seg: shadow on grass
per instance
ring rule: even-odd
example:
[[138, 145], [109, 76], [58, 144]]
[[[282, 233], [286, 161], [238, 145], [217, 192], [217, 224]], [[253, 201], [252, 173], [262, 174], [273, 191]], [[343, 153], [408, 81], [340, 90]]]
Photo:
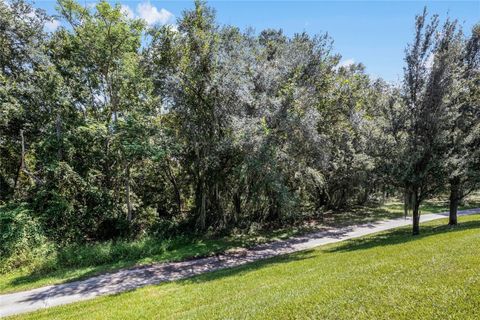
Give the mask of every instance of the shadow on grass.
[[310, 249], [302, 251], [255, 261], [247, 264], [231, 268], [218, 270], [219, 271], [206, 273], [193, 277], [180, 280], [176, 283], [185, 284], [199, 283], [213, 281], [226, 277], [239, 276], [265, 268], [283, 264], [297, 261], [301, 261], [315, 258], [316, 254], [314, 249]]
[[[210, 281], [223, 277], [251, 271], [276, 264], [282, 264], [307, 259], [313, 257], [309, 252], [302, 252], [302, 253], [252, 262], [247, 258], [238, 257], [230, 259], [219, 259], [213, 257], [175, 264], [168, 264], [161, 266], [147, 266], [144, 268], [138, 268], [132, 272], [128, 272], [128, 270], [123, 270], [108, 277], [99, 277], [55, 286], [39, 291], [32, 292], [24, 296], [21, 301], [29, 303], [36, 303], [41, 302], [45, 299], [50, 299], [80, 296], [90, 297], [103, 294], [119, 294], [134, 290], [140, 287], [174, 281], [180, 284], [192, 283]], [[243, 261], [244, 265], [240, 265]]]
[[341, 214], [329, 212], [324, 215], [321, 223], [328, 227], [340, 227], [363, 224], [377, 222], [381, 220], [397, 218], [403, 216], [397, 212], [392, 212], [388, 210], [383, 206], [374, 207], [362, 206], [357, 206], [344, 210]]
[[[247, 241], [235, 240], [205, 240], [197, 239], [190, 242], [183, 242], [175, 243], [166, 250], [153, 255], [151, 254], [140, 254], [136, 257], [118, 257], [117, 261], [108, 261], [102, 264], [94, 263], [88, 264], [83, 261], [79, 261], [76, 267], [72, 265], [57, 266], [53, 269], [47, 265], [43, 265], [26, 274], [15, 277], [9, 283], [11, 289], [3, 293], [6, 293], [29, 288], [28, 284], [32, 284], [47, 279], [52, 279], [55, 284], [63, 284], [82, 280], [103, 274], [114, 272], [123, 269], [128, 270], [156, 263], [182, 261], [211, 256], [217, 253], [233, 247], [245, 245]], [[92, 246], [90, 255], [94, 254], [96, 248]]]
[[[440, 199], [434, 199], [430, 200], [427, 200], [422, 203], [420, 207], [420, 211], [425, 214], [430, 213], [438, 213], [447, 212], [449, 209], [449, 201]], [[475, 195], [463, 200], [459, 207], [459, 210], [471, 209], [480, 207], [480, 197]], [[396, 212], [399, 214], [403, 214], [403, 202], [393, 202], [380, 205], [384, 209], [392, 212]]]
[[[327, 212], [323, 217], [322, 224], [331, 227], [341, 227], [353, 225], [365, 224], [377, 222], [383, 220], [404, 217], [404, 210], [403, 203], [399, 202], [392, 202], [384, 204], [365, 206], [354, 206], [343, 211], [340, 214], [332, 212]], [[436, 214], [448, 212], [448, 201], [438, 200], [427, 200], [421, 205], [420, 212], [423, 214]], [[465, 200], [459, 208], [459, 210], [466, 210], [476, 208], [480, 208], [480, 197], [475, 196]], [[412, 214], [409, 211], [409, 216]]]
[[326, 252], [345, 252], [369, 249], [374, 247], [395, 245], [408, 242], [417, 241], [432, 236], [447, 233], [462, 231], [472, 229], [480, 228], [480, 220], [463, 222], [462, 222], [455, 226], [441, 225], [440, 226], [436, 225], [421, 225], [420, 235], [412, 236], [410, 226], [384, 232], [370, 236], [347, 240], [341, 244], [326, 250]]

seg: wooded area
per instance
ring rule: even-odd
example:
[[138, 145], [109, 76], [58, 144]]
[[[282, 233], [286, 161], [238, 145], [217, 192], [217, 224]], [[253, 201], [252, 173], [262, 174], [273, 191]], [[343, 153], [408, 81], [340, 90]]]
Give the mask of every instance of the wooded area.
[[58, 0], [58, 15], [69, 24], [52, 33], [44, 32], [45, 23], [54, 19], [22, 0], [0, 3], [0, 211], [1, 255], [8, 257], [48, 239], [61, 245], [105, 240], [192, 233], [228, 233], [231, 229], [275, 228], [312, 218], [320, 219], [326, 210], [339, 210], [356, 204], [379, 203], [393, 195], [405, 200], [405, 214], [413, 214], [413, 234], [419, 234], [420, 203], [436, 195], [450, 194], [450, 224], [456, 224], [456, 212], [461, 199], [480, 187], [480, 24], [464, 32], [455, 20], [444, 20], [425, 11], [416, 17], [411, 43], [406, 47], [403, 83], [397, 85], [368, 77], [362, 64], [340, 65], [341, 56], [333, 51], [333, 40], [326, 34], [311, 36], [303, 32], [288, 38], [281, 30], [245, 31], [216, 23], [214, 11], [201, 1], [195, 1], [194, 9], [183, 13], [175, 26], [148, 27], [142, 20], [129, 18], [120, 7], [101, 2], [91, 9], [71, 0]]

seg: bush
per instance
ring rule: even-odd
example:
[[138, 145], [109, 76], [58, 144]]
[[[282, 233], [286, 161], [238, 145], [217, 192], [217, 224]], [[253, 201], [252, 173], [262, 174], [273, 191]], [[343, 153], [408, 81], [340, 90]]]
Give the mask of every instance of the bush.
[[0, 207], [0, 271], [5, 271], [17, 267], [30, 264], [35, 260], [42, 256], [44, 251], [47, 250], [47, 242], [40, 224], [33, 216], [31, 210], [29, 210], [25, 204], [12, 204]]
[[164, 240], [149, 237], [133, 241], [129, 240], [111, 241], [89, 244], [69, 245], [58, 250], [56, 257], [56, 268], [83, 267], [96, 266], [118, 262], [135, 261], [143, 258], [156, 256], [162, 254], [169, 249], [170, 241], [165, 239]]

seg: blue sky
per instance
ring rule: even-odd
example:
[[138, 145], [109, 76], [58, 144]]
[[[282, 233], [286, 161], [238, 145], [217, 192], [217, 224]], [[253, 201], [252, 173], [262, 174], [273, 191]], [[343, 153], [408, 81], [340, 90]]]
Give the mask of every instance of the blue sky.
[[[439, 14], [441, 18], [450, 17], [459, 20], [467, 34], [474, 24], [480, 22], [480, 0], [472, 1], [273, 1], [229, 1], [222, 1], [208, 1], [209, 5], [216, 9], [218, 23], [223, 24], [232, 24], [244, 29], [252, 26], [257, 32], [267, 28], [281, 28], [288, 35], [305, 31], [311, 34], [326, 32], [334, 39], [334, 50], [343, 56], [342, 63], [362, 62], [373, 77], [381, 77], [389, 81], [398, 81], [402, 73], [404, 48], [413, 36], [414, 18], [426, 5], [429, 12]], [[193, 1], [122, 0], [117, 2], [125, 6], [126, 11], [135, 16], [145, 18], [150, 24], [175, 23], [176, 18], [180, 16], [182, 11], [192, 6]], [[35, 5], [54, 14], [55, 0], [36, 0]], [[80, 3], [91, 4], [92, 0], [80, 0]]]

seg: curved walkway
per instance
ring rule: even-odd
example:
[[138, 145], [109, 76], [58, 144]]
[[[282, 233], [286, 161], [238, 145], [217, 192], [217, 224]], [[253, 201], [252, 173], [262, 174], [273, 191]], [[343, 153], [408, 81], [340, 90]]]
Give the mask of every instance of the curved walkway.
[[[216, 270], [238, 266], [254, 261], [291, 253], [312, 248], [317, 246], [341, 241], [366, 235], [411, 224], [411, 219], [398, 218], [371, 223], [339, 228], [332, 228], [317, 232], [284, 240], [257, 246], [246, 251], [180, 262], [162, 263], [122, 270], [93, 277], [85, 280], [49, 286], [22, 292], [0, 295], [0, 317], [34, 311], [39, 309], [91, 299], [98, 296], [117, 293], [167, 281], [172, 281]], [[424, 222], [447, 217], [449, 213], [421, 215], [421, 221]], [[480, 208], [459, 211], [458, 216], [480, 213]]]

